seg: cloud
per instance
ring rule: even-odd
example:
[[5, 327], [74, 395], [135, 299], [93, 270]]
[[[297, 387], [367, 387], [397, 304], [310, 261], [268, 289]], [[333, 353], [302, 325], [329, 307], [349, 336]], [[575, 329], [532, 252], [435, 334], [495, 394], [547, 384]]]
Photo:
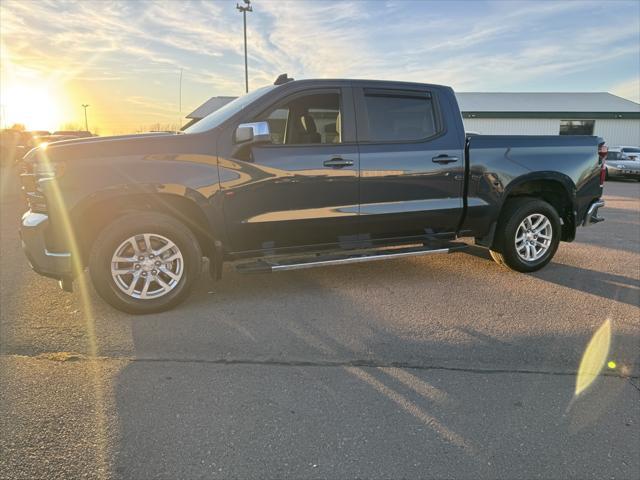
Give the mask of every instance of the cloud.
[[167, 116], [169, 114], [174, 115], [177, 113], [175, 104], [167, 102], [160, 102], [155, 98], [140, 96], [131, 96], [126, 98], [125, 97], [125, 102], [134, 105], [138, 108], [143, 110], [146, 112], [157, 112]]
[[610, 92], [621, 97], [628, 99], [637, 103], [640, 103], [640, 76], [639, 76], [614, 85], [610, 88]]
[[[253, 0], [254, 11], [247, 15], [251, 89], [272, 82], [278, 74], [286, 72], [295, 78], [332, 77], [377, 78], [449, 84], [462, 90], [605, 90], [608, 85], [633, 95], [633, 85], [625, 88], [619, 78], [637, 78], [640, 73], [640, 18], [635, 1], [611, 3], [587, 2], [504, 2], [347, 1], [283, 1]], [[244, 91], [244, 67], [241, 17], [233, 1], [128, 1], [87, 0], [78, 2], [4, 0], [0, 5], [2, 49], [2, 78], [48, 77], [62, 83], [80, 80], [89, 88], [109, 81], [121, 99], [155, 95], [159, 98], [171, 97], [177, 72], [184, 70], [183, 106], [185, 110], [213, 95], [238, 95]]]

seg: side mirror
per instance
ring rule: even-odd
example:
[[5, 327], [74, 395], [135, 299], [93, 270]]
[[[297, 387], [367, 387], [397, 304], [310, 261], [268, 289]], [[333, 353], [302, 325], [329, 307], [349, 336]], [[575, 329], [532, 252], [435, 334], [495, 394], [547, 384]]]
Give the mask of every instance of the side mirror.
[[270, 131], [268, 122], [262, 121], [258, 122], [240, 124], [236, 129], [234, 137], [235, 144], [248, 144], [271, 143], [271, 138]]

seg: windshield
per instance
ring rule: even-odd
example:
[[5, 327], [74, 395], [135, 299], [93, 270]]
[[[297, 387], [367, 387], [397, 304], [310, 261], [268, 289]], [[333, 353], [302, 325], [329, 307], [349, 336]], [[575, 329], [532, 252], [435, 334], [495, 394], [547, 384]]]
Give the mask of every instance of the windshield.
[[197, 133], [213, 129], [230, 118], [235, 114], [243, 109], [250, 103], [259, 98], [274, 88], [274, 85], [269, 85], [255, 90], [230, 102], [202, 119], [195, 124], [185, 130], [184, 133]]

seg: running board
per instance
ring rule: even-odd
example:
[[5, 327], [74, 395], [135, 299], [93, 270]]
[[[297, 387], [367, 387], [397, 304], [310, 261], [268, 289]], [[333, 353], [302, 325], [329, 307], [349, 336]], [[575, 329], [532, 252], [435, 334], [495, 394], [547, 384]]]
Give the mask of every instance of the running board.
[[387, 249], [356, 253], [326, 254], [320, 254], [311, 257], [282, 259], [282, 261], [268, 260], [260, 260], [248, 263], [243, 263], [236, 266], [236, 270], [240, 273], [268, 273], [277, 271], [294, 270], [333, 265], [339, 265], [372, 261], [401, 258], [425, 255], [451, 253], [468, 248], [468, 244], [460, 243], [448, 243], [439, 248], [421, 246], [417, 247]]

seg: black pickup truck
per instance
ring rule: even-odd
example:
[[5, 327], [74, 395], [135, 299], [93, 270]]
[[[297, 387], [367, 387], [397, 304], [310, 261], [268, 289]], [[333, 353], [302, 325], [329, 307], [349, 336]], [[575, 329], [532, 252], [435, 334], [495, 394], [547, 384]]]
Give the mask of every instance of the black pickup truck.
[[538, 270], [551, 260], [560, 241], [573, 241], [577, 227], [600, 221], [606, 150], [603, 140], [592, 136], [466, 136], [454, 92], [448, 87], [428, 84], [359, 80], [292, 80], [285, 77], [231, 102], [179, 134], [153, 134], [71, 140], [34, 149], [25, 156], [22, 183], [30, 208], [22, 217], [21, 235], [26, 255], [35, 272], [58, 279], [63, 289], [70, 290], [74, 280], [88, 267], [95, 288], [104, 299], [118, 309], [134, 313], [155, 312], [171, 308], [185, 298], [203, 269], [203, 257], [207, 257], [211, 275], [220, 279], [223, 262], [233, 262], [240, 272], [264, 272], [456, 251], [466, 245], [452, 241], [460, 237], [474, 237], [476, 244], [489, 248], [495, 261], [523, 273]]

